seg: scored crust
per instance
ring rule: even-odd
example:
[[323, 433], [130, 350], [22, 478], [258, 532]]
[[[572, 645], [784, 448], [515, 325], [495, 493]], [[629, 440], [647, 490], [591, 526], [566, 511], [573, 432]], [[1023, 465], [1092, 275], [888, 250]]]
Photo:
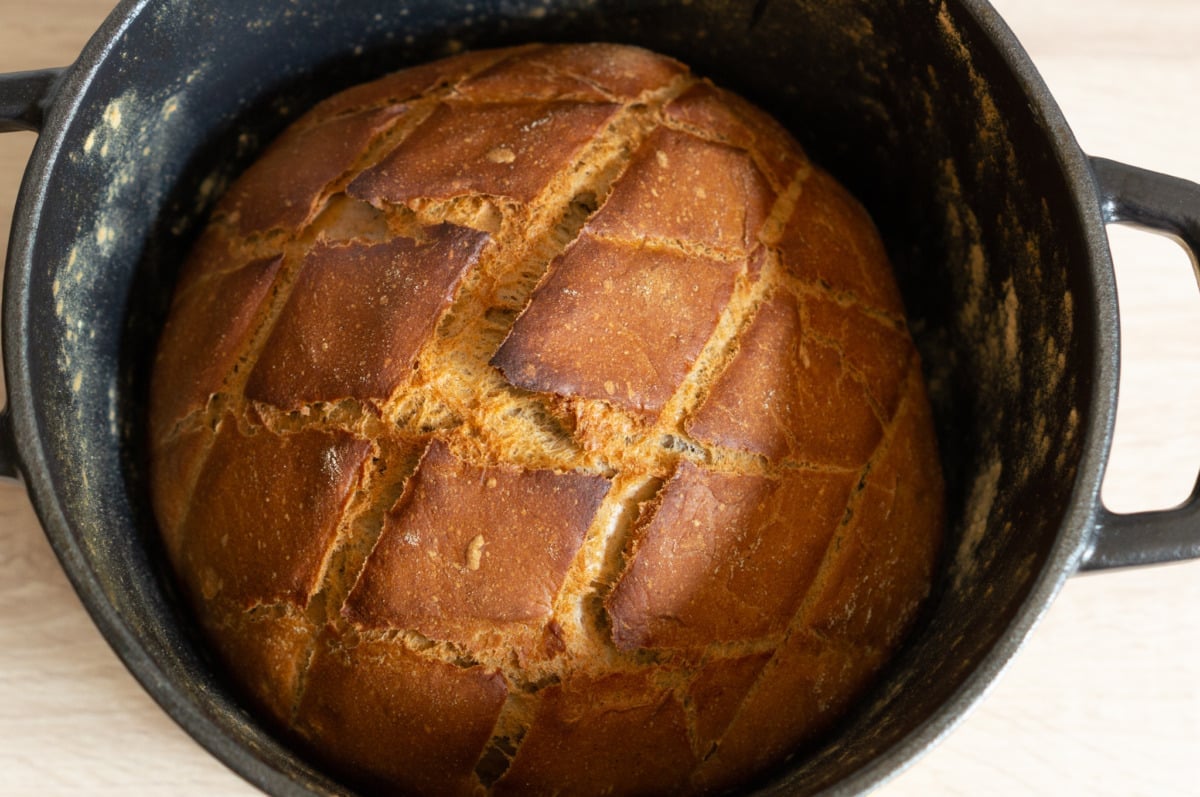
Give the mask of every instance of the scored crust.
[[673, 477], [661, 489], [638, 534], [638, 547], [606, 603], [618, 648], [702, 648], [710, 642], [752, 641], [783, 633], [816, 572], [844, 512], [858, 473], [824, 473], [793, 469], [776, 477], [708, 471], [684, 459]]
[[640, 243], [631, 243], [595, 238], [585, 230], [562, 256], [557, 259], [492, 361], [513, 384], [528, 390], [609, 401], [653, 419], [682, 382], [714, 330], [733, 293], [735, 280], [745, 265]]
[[308, 254], [288, 299], [258, 357], [245, 389], [246, 398], [291, 411], [307, 404], [353, 398], [362, 401], [386, 401], [412, 371], [416, 355], [450, 301], [464, 273], [476, 264], [487, 234], [443, 223], [424, 231], [423, 241], [399, 236], [385, 243], [318, 243]]
[[[380, 537], [342, 612], [357, 627], [412, 629], [426, 636], [469, 645], [476, 637], [522, 624], [544, 624], [551, 619], [553, 601], [609, 483], [600, 475], [519, 468], [505, 465], [482, 468], [459, 461], [442, 442], [432, 443], [396, 505], [387, 514]], [[481, 518], [480, 507], [491, 507]]]
[[637, 48], [602, 44], [523, 47], [465, 54], [387, 76], [326, 99], [288, 129], [228, 191], [184, 268], [154, 364], [150, 425], [153, 500], [170, 559], [217, 656], [264, 718], [350, 783], [369, 791], [440, 794], [707, 793], [756, 777], [826, 728], [863, 690], [908, 629], [930, 585], [940, 535], [942, 486], [928, 403], [887, 257], [867, 214], [766, 114], [663, 57]]

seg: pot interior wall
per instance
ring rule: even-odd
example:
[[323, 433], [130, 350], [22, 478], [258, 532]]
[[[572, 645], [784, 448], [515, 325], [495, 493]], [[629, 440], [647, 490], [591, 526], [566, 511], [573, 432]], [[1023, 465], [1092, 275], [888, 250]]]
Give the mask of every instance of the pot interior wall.
[[[117, 38], [107, 58], [91, 47], [82, 62], [99, 62], [76, 112], [58, 108], [50, 122], [64, 125], [36, 240], [24, 335], [47, 474], [63, 510], [45, 521], [73, 537], [93, 563], [84, 567], [137, 638], [122, 651], [136, 663], [147, 655], [176, 685], [156, 692], [166, 703], [193, 703], [274, 767], [317, 778], [267, 738], [227, 695], [188, 629], [164, 571], [146, 495], [142, 433], [148, 365], [179, 263], [217, 195], [283, 125], [325, 94], [383, 72], [457, 50], [535, 40], [609, 40], [636, 43], [674, 55], [717, 82], [741, 92], [780, 117], [818, 160], [851, 187], [872, 211], [894, 258], [934, 398], [949, 492], [949, 537], [939, 584], [915, 635], [883, 680], [835, 734], [803, 751], [766, 787], [815, 789], [850, 775], [930, 717], [993, 648], [1045, 565], [1070, 498], [1088, 407], [1094, 342], [1093, 297], [1079, 215], [1041, 122], [971, 13], [953, 4], [885, 0], [634, 3], [617, 0], [476, 0], [470, 5], [439, 0], [296, 2], [259, 9], [237, 0], [191, 3], [166, 0], [135, 9], [128, 27], [103, 31]], [[203, 740], [229, 756], [229, 742]]]

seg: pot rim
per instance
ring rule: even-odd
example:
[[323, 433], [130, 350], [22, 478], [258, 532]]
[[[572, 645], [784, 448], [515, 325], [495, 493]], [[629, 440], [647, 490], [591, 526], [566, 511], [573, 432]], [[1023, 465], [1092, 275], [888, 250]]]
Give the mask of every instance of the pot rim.
[[[87, 553], [78, 545], [48, 475], [47, 458], [31, 386], [28, 352], [29, 297], [33, 274], [33, 251], [41, 217], [48, 203], [48, 181], [63, 154], [64, 140], [96, 75], [128, 28], [158, 0], [122, 0], [104, 21], [53, 90], [39, 137], [25, 171], [14, 213], [3, 295], [3, 349], [7, 396], [7, 414], [25, 484], [41, 524], [74, 589], [106, 641], [141, 685], [175, 722], [222, 763], [259, 788], [278, 796], [315, 793], [297, 782], [287, 770], [265, 760], [231, 735], [219, 719], [180, 690], [104, 591]], [[858, 794], [878, 787], [897, 776], [954, 729], [986, 695], [1046, 612], [1067, 578], [1075, 573], [1090, 543], [1100, 505], [1099, 494], [1115, 421], [1119, 358], [1116, 288], [1095, 175], [1060, 109], [1017, 37], [986, 0], [957, 0], [1017, 81], [1051, 144], [1055, 160], [1064, 175], [1089, 257], [1087, 267], [1091, 302], [1076, 304], [1080, 311], [1093, 312], [1096, 331], [1088, 412], [1083, 425], [1084, 443], [1070, 499], [1057, 536], [1039, 574], [998, 641], [960, 685], [920, 726], [827, 792], [838, 795]], [[329, 783], [320, 793], [335, 793]]]

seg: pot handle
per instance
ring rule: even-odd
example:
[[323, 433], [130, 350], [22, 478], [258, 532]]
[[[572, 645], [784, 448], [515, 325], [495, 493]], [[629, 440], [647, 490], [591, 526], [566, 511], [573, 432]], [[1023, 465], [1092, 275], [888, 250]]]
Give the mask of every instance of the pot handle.
[[[58, 80], [65, 70], [59, 68], [0, 74], [0, 133], [19, 131], [29, 131], [40, 132], [48, 104]], [[18, 478], [18, 456], [7, 406], [0, 410], [0, 477]]]
[[[1198, 280], [1200, 276], [1200, 184], [1100, 158], [1092, 158], [1091, 163], [1100, 191], [1102, 213], [1105, 223], [1131, 223], [1174, 237], [1189, 252]], [[1088, 571], [1117, 567], [1152, 564], [1200, 557], [1200, 483], [1199, 479], [1189, 498], [1178, 507], [1167, 510], [1125, 514], [1112, 513], [1100, 504], [1089, 548], [1084, 554], [1079, 570]]]
[[45, 110], [56, 83], [64, 70], [57, 68], [34, 71], [0, 74], [0, 133], [18, 131], [40, 131], [43, 122]]

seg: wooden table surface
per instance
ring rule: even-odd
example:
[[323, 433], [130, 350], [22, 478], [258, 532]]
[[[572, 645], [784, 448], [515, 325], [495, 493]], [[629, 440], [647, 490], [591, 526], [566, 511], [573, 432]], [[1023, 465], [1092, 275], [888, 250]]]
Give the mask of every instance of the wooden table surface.
[[[889, 797], [938, 794], [1135, 795], [1200, 794], [1200, 562], [1072, 578], [1032, 638], [980, 706], [945, 741], [877, 793]], [[59, 568], [19, 484], [0, 484], [0, 795], [106, 794], [247, 795], [255, 791], [185, 735], [135, 683], [94, 628]], [[1030, 52], [1086, 151], [1200, 181], [1200, 3], [1195, 0], [995, 0], [994, 4]], [[1200, 329], [1200, 295], [1186, 255], [1169, 240], [1126, 229], [1111, 229], [1123, 318], [1124, 357], [1117, 438], [1103, 492], [1109, 507], [1119, 511], [1166, 507], [1187, 496], [1200, 463], [1200, 354], [1189, 332]], [[114, 4], [111, 0], [0, 0], [0, 73], [69, 63]], [[14, 133], [0, 138], [0, 250], [5, 248], [14, 197], [34, 136]]]

